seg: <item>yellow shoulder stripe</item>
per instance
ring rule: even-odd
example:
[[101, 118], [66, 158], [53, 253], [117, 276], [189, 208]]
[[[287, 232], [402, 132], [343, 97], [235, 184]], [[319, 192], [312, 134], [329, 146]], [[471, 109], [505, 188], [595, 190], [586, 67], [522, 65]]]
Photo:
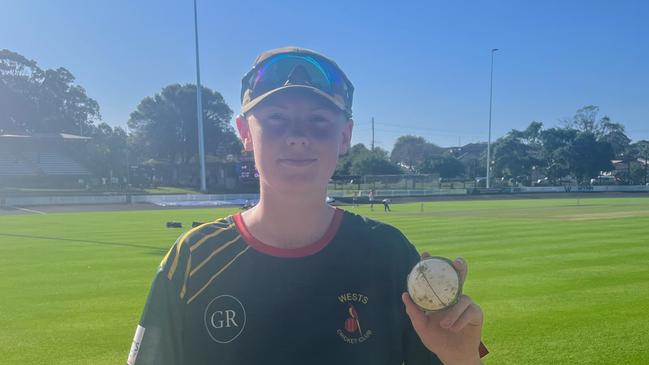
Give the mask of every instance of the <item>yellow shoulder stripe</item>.
[[234, 225], [230, 225], [226, 227], [222, 227], [218, 230], [205, 236], [198, 241], [190, 247], [190, 252], [192, 252], [199, 247], [206, 241], [211, 238], [216, 236], [232, 227]]
[[215, 222], [207, 222], [192, 229], [183, 234], [180, 239], [176, 245], [175, 255], [174, 260], [170, 269], [167, 276], [169, 280], [171, 280], [177, 268], [178, 264], [180, 251], [183, 244], [186, 238], [198, 230], [207, 225], [213, 224]]
[[186, 291], [187, 279], [189, 275], [189, 271], [191, 266], [191, 256], [190, 254], [185, 272], [183, 284], [180, 294], [180, 295], [181, 300], [184, 296]]
[[172, 250], [168, 250], [166, 254], [162, 260], [159, 265], [160, 268], [163, 268], [166, 263], [168, 259], [170, 254], [171, 254]]
[[193, 269], [190, 273], [190, 277], [194, 275], [195, 273], [215, 256], [231, 245], [238, 240], [241, 236], [237, 234], [237, 236], [231, 240], [225, 243], [212, 252], [212, 253]]
[[245, 248], [240, 252], [222, 268], [211, 277], [203, 287], [199, 290], [188, 300], [187, 304], [189, 304], [209, 286], [212, 282], [215, 279], [224, 271], [231, 265], [242, 255], [250, 248], [250, 246], [246, 246], [246, 248]]
[[205, 236], [195, 243], [194, 245], [190, 246], [190, 253], [186, 268], [185, 269], [183, 284], [180, 294], [180, 298], [183, 299], [186, 292], [187, 280], [189, 276], [192, 265], [192, 257], [191, 252], [192, 252], [210, 238], [214, 237], [232, 227], [232, 225], [226, 227], [222, 227], [221, 229], [214, 232]]

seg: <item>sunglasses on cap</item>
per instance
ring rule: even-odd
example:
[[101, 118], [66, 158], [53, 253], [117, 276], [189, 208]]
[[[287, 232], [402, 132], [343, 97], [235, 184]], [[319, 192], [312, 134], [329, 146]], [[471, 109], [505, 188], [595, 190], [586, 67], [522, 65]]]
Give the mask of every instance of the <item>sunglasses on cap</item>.
[[247, 112], [264, 99], [277, 91], [289, 88], [302, 88], [307, 89], [327, 99], [351, 118], [351, 113], [353, 93], [353, 86], [339, 67], [333, 62], [315, 53], [299, 51], [274, 54], [258, 63], [243, 77], [241, 94], [242, 108], [243, 113]]

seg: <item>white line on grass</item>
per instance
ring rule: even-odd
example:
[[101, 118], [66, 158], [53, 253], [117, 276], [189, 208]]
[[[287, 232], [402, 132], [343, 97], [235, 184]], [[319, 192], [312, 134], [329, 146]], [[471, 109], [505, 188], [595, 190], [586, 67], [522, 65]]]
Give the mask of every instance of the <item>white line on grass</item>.
[[46, 215], [47, 213], [40, 211], [24, 208], [18, 207], [14, 207], [15, 209], [31, 213], [42, 214], [42, 215]]

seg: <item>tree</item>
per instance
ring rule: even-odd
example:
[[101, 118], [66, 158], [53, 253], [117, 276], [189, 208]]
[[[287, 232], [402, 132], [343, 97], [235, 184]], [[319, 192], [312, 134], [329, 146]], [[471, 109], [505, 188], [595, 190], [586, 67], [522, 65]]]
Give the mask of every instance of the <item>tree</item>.
[[600, 123], [598, 133], [599, 133], [598, 140], [606, 142], [610, 144], [616, 157], [621, 157], [630, 144], [630, 139], [625, 133], [625, 128], [622, 124], [614, 122], [613, 123], [607, 115], [600, 120]]
[[[335, 176], [360, 175], [400, 174], [401, 170], [397, 165], [390, 162], [388, 158], [388, 152], [378, 146], [371, 152], [364, 144], [360, 143], [351, 147], [348, 153], [340, 158], [338, 162], [337, 167], [334, 173]], [[380, 162], [381, 159], [386, 161], [387, 163]]]
[[638, 184], [638, 185], [647, 183], [648, 173], [648, 168], [644, 165], [635, 164], [631, 165], [630, 164], [629, 181], [627, 181], [631, 184]]
[[599, 107], [591, 105], [589, 105], [577, 110], [575, 114], [571, 120], [564, 121], [568, 128], [575, 129], [579, 132], [584, 133], [590, 133], [594, 135], [598, 141], [606, 142], [610, 144], [613, 150], [615, 156], [620, 158], [631, 141], [625, 133], [625, 129], [622, 124], [612, 121], [609, 116], [605, 116], [598, 120]]
[[541, 155], [542, 162], [541, 164], [549, 180], [555, 183], [562, 178], [570, 174], [571, 172], [569, 163], [570, 155], [569, 147], [577, 136], [578, 131], [570, 128], [550, 128], [540, 132], [540, 139], [542, 147]]
[[626, 154], [632, 156], [636, 158], [641, 158], [645, 159], [649, 158], [649, 141], [645, 140], [641, 140], [629, 145], [627, 149]]
[[[131, 113], [128, 125], [133, 131], [134, 143], [139, 144], [145, 157], [175, 163], [180, 163], [184, 164], [197, 161], [198, 132], [197, 127], [196, 100], [196, 89], [194, 85], [188, 84], [183, 85], [174, 84], [164, 87], [161, 92], [151, 97], [146, 97], [140, 102], [135, 111]], [[242, 148], [241, 142], [235, 133], [229, 122], [232, 116], [232, 111], [225, 102], [221, 94], [206, 87], [202, 87], [202, 96], [205, 149], [206, 154], [223, 158], [229, 154], [240, 155]]]
[[541, 132], [543, 128], [543, 122], [532, 121], [523, 133], [523, 138], [526, 140], [527, 144], [539, 144], [540, 140]]
[[486, 173], [486, 158], [487, 142], [481, 143], [470, 143], [459, 148], [451, 149], [451, 154], [459, 161], [463, 164], [465, 171], [465, 176], [468, 178], [474, 179], [480, 176], [484, 176]]
[[372, 153], [384, 159], [389, 160], [389, 152], [386, 150], [382, 148], [377, 146], [378, 147], [374, 147], [374, 150], [370, 151]]
[[582, 132], [587, 132], [597, 134], [597, 116], [599, 112], [599, 106], [588, 105], [581, 108], [577, 110], [575, 114], [571, 120], [564, 121], [568, 128], [572, 128]]
[[543, 165], [542, 132], [543, 123], [533, 121], [525, 130], [521, 131], [514, 129], [494, 143], [493, 151], [494, 169], [495, 175], [508, 178], [528, 175], [532, 176], [532, 170], [538, 166]]
[[435, 155], [441, 155], [443, 149], [433, 144], [428, 142], [422, 137], [407, 135], [398, 138], [389, 157], [392, 162], [399, 163], [407, 167], [411, 172], [415, 172], [424, 161], [428, 158]]
[[649, 160], [649, 141], [645, 140], [640, 140], [628, 146], [624, 154], [630, 159], [637, 159], [643, 162], [640, 166], [632, 167], [631, 178], [635, 184], [646, 184], [649, 179], [649, 167], [646, 165]]
[[581, 183], [587, 183], [592, 178], [598, 177], [601, 171], [610, 171], [613, 167], [611, 161], [614, 157], [612, 146], [605, 142], [598, 141], [593, 133], [583, 132], [579, 133], [568, 149], [568, 164], [570, 170]]
[[93, 140], [87, 147], [87, 154], [86, 159], [88, 167], [90, 168], [94, 175], [105, 177], [113, 176], [122, 178], [127, 175], [127, 151], [128, 149], [126, 132], [120, 127], [111, 128], [107, 123], [103, 123], [92, 127], [89, 133]]
[[351, 175], [387, 175], [402, 174], [401, 170], [398, 165], [391, 162], [379, 153], [370, 153], [361, 155], [351, 163], [350, 171]]
[[515, 133], [511, 133], [497, 140], [494, 144], [494, 169], [496, 176], [500, 176], [509, 178], [524, 175], [531, 175], [532, 168], [541, 164], [539, 157], [540, 146], [525, 143], [521, 138], [517, 138]]
[[366, 154], [372, 153], [366, 148], [364, 144], [358, 143], [350, 148], [348, 152], [344, 155], [339, 158], [336, 169], [334, 172], [334, 176], [344, 176], [351, 175], [351, 167], [353, 162], [357, 159]]
[[465, 167], [457, 158], [449, 154], [447, 154], [437, 157], [428, 157], [423, 163], [420, 169], [420, 173], [436, 173], [443, 178], [455, 178], [464, 175]]
[[59, 133], [84, 134], [94, 122], [101, 120], [98, 103], [87, 96], [84, 88], [74, 84], [75, 78], [70, 71], [62, 67], [44, 70], [38, 67], [36, 62], [14, 52], [5, 49], [0, 51], [0, 133], [17, 133], [22, 134], [45, 133]]

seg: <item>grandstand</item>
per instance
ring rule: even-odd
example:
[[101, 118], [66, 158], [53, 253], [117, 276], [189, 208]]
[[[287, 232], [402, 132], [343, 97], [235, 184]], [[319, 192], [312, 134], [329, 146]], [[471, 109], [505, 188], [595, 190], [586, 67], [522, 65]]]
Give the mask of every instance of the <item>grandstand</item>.
[[44, 182], [48, 183], [57, 182], [64, 185], [71, 182], [76, 184], [78, 179], [91, 174], [76, 157], [85, 149], [85, 142], [91, 138], [67, 134], [59, 133], [57, 134], [23, 135], [0, 135], [0, 185], [5, 186], [10, 185], [29, 186], [40, 185]]
[[88, 175], [89, 173], [81, 164], [61, 154], [53, 152], [30, 153], [10, 152], [0, 152], [0, 176], [30, 176], [53, 175]]
[[35, 176], [36, 174], [35, 170], [30, 166], [23, 161], [18, 154], [13, 153], [9, 152], [0, 151], [0, 176]]

